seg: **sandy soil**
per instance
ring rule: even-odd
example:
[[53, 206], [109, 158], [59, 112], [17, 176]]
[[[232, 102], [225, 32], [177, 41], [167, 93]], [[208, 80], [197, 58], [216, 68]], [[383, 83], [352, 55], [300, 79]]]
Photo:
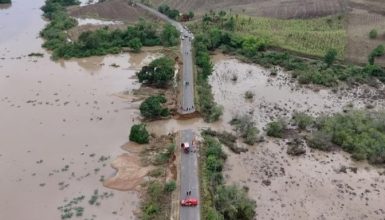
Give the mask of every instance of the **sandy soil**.
[[[249, 195], [257, 202], [256, 219], [383, 219], [385, 212], [384, 206], [385, 200], [385, 176], [378, 174], [384, 172], [384, 168], [375, 168], [365, 162], [358, 163], [350, 159], [349, 155], [343, 152], [327, 153], [308, 149], [306, 154], [298, 158], [287, 155], [285, 140], [281, 141], [269, 139], [265, 142], [251, 147], [247, 153], [235, 154], [226, 149], [229, 157], [226, 163], [225, 175], [228, 183], [234, 183], [249, 188]], [[214, 72], [210, 79], [216, 101], [225, 107], [222, 129], [230, 130], [231, 128], [227, 123], [235, 114], [250, 113], [261, 129], [271, 118], [282, 117], [289, 117], [294, 110], [302, 110], [314, 115], [339, 111], [348, 103], [352, 103], [356, 107], [364, 107], [366, 102], [371, 102], [378, 108], [383, 108], [385, 104], [383, 99], [379, 99], [381, 92], [365, 87], [359, 87], [349, 91], [340, 89], [335, 93], [327, 89], [319, 89], [315, 91], [297, 86], [286, 73], [279, 71], [278, 76], [274, 77], [269, 76], [270, 71], [256, 65], [246, 64], [228, 57], [220, 55], [214, 57], [215, 64]], [[243, 98], [245, 91], [252, 91], [255, 95], [253, 101], [247, 101]], [[238, 79], [235, 83], [231, 79], [233, 74], [237, 75]], [[340, 171], [342, 166], [348, 167], [346, 173]]]

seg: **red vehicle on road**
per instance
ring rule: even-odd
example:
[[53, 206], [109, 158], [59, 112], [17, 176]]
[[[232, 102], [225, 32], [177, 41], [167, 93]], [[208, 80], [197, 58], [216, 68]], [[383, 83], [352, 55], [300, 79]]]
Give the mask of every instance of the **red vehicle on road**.
[[185, 199], [181, 200], [181, 205], [184, 206], [197, 206], [198, 204], [198, 200], [194, 198], [187, 198], [189, 199]]

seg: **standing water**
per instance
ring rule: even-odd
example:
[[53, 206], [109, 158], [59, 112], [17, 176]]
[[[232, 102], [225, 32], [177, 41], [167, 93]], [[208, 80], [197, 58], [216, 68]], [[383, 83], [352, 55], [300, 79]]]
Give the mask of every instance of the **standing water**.
[[[87, 219], [134, 219], [134, 210], [138, 208], [139, 196], [137, 192], [123, 192], [110, 190], [102, 186], [102, 180], [115, 174], [110, 165], [111, 159], [122, 153], [120, 146], [127, 142], [129, 129], [138, 114], [137, 108], [126, 99], [122, 99], [119, 94], [139, 87], [133, 76], [140, 66], [152, 59], [151, 54], [141, 55], [139, 65], [132, 65], [139, 58], [126, 54], [55, 62], [50, 59], [50, 54], [41, 47], [43, 41], [38, 36], [46, 23], [43, 19], [40, 7], [44, 4], [44, 0], [14, 0], [11, 7], [0, 9], [0, 180], [0, 219], [15, 220], [29, 219], [34, 220], [53, 220], [62, 219], [60, 207], [69, 203], [76, 197], [85, 196], [76, 206], [79, 213], [83, 207], [82, 217], [75, 217], [76, 211], [72, 218]], [[43, 53], [43, 57], [28, 57], [29, 53]]]

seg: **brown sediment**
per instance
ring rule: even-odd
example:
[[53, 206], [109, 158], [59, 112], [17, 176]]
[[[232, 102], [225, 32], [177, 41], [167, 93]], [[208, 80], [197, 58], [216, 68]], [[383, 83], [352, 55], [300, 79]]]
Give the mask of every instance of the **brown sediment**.
[[124, 153], [112, 161], [111, 166], [118, 172], [112, 177], [103, 182], [104, 186], [109, 188], [123, 191], [134, 190], [139, 190], [139, 186], [143, 181], [144, 177], [147, 175], [148, 171], [152, 169], [152, 167], [148, 166], [145, 167], [141, 166], [141, 162], [138, 155], [132, 154]]
[[[381, 219], [385, 213], [383, 206], [385, 202], [385, 177], [380, 174], [383, 169], [372, 166], [365, 162], [357, 162], [350, 159], [350, 155], [344, 152], [336, 151], [331, 153], [305, 148], [306, 152], [300, 156], [291, 156], [287, 154], [287, 140], [283, 140], [267, 138], [267, 141], [251, 146], [248, 152], [237, 154], [232, 153], [229, 149], [224, 148], [228, 156], [225, 165], [224, 173], [227, 184], [237, 184], [249, 189], [249, 196], [257, 202], [256, 219]], [[243, 63], [235, 59], [222, 57], [216, 60], [213, 74], [210, 79], [216, 101], [225, 107], [222, 130], [232, 130], [227, 123], [235, 114], [250, 114], [261, 129], [268, 122], [278, 117], [290, 119], [293, 111], [304, 111], [312, 115], [329, 114], [342, 111], [344, 107], [350, 103], [356, 108], [365, 108], [367, 103], [375, 103], [375, 108], [383, 109], [385, 105], [383, 98], [383, 88], [374, 88], [363, 85], [352, 88], [341, 87], [334, 91], [323, 87], [312, 90], [313, 86], [302, 87], [292, 81], [289, 74], [280, 70], [277, 77], [270, 76], [270, 71], [257, 65]], [[252, 102], [248, 101], [244, 98], [245, 91], [251, 91], [255, 94]], [[238, 77], [235, 82], [230, 79], [234, 73]]]

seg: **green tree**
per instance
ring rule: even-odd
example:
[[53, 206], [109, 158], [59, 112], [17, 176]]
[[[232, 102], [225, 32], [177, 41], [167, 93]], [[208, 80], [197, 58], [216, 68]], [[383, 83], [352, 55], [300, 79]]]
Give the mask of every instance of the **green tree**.
[[194, 17], [194, 12], [193, 11], [189, 11], [188, 16], [190, 20]]
[[129, 47], [135, 52], [139, 52], [142, 46], [142, 44], [139, 38], [135, 38], [131, 39], [128, 43], [128, 47]]
[[166, 25], [165, 23], [163, 30], [161, 34], [161, 41], [164, 46], [173, 46], [177, 45], [179, 41], [179, 37], [180, 35], [177, 29], [172, 25], [167, 23]]
[[140, 144], [144, 144], [149, 142], [149, 138], [150, 136], [147, 130], [145, 125], [143, 124], [136, 124], [132, 126], [131, 129], [129, 137], [130, 142], [131, 141], [133, 141]]
[[335, 60], [337, 55], [337, 50], [333, 49], [329, 49], [325, 55], [324, 57], [324, 61], [327, 65], [329, 68]]
[[173, 78], [175, 69], [174, 68], [174, 61], [166, 57], [163, 57], [156, 59], [153, 61], [147, 66], [145, 66], [138, 72], [136, 74], [139, 80], [139, 82], [148, 84], [152, 84], [159, 87], [166, 87]]
[[167, 101], [165, 97], [163, 96], [151, 96], [148, 98], [143, 102], [141, 104], [139, 110], [140, 108], [141, 115], [148, 119], [155, 119], [161, 117], [165, 117], [169, 115], [169, 110], [166, 108], [162, 107], [162, 104], [166, 103]]
[[11, 2], [11, 0], [0, 0], [0, 4], [12, 3]]

